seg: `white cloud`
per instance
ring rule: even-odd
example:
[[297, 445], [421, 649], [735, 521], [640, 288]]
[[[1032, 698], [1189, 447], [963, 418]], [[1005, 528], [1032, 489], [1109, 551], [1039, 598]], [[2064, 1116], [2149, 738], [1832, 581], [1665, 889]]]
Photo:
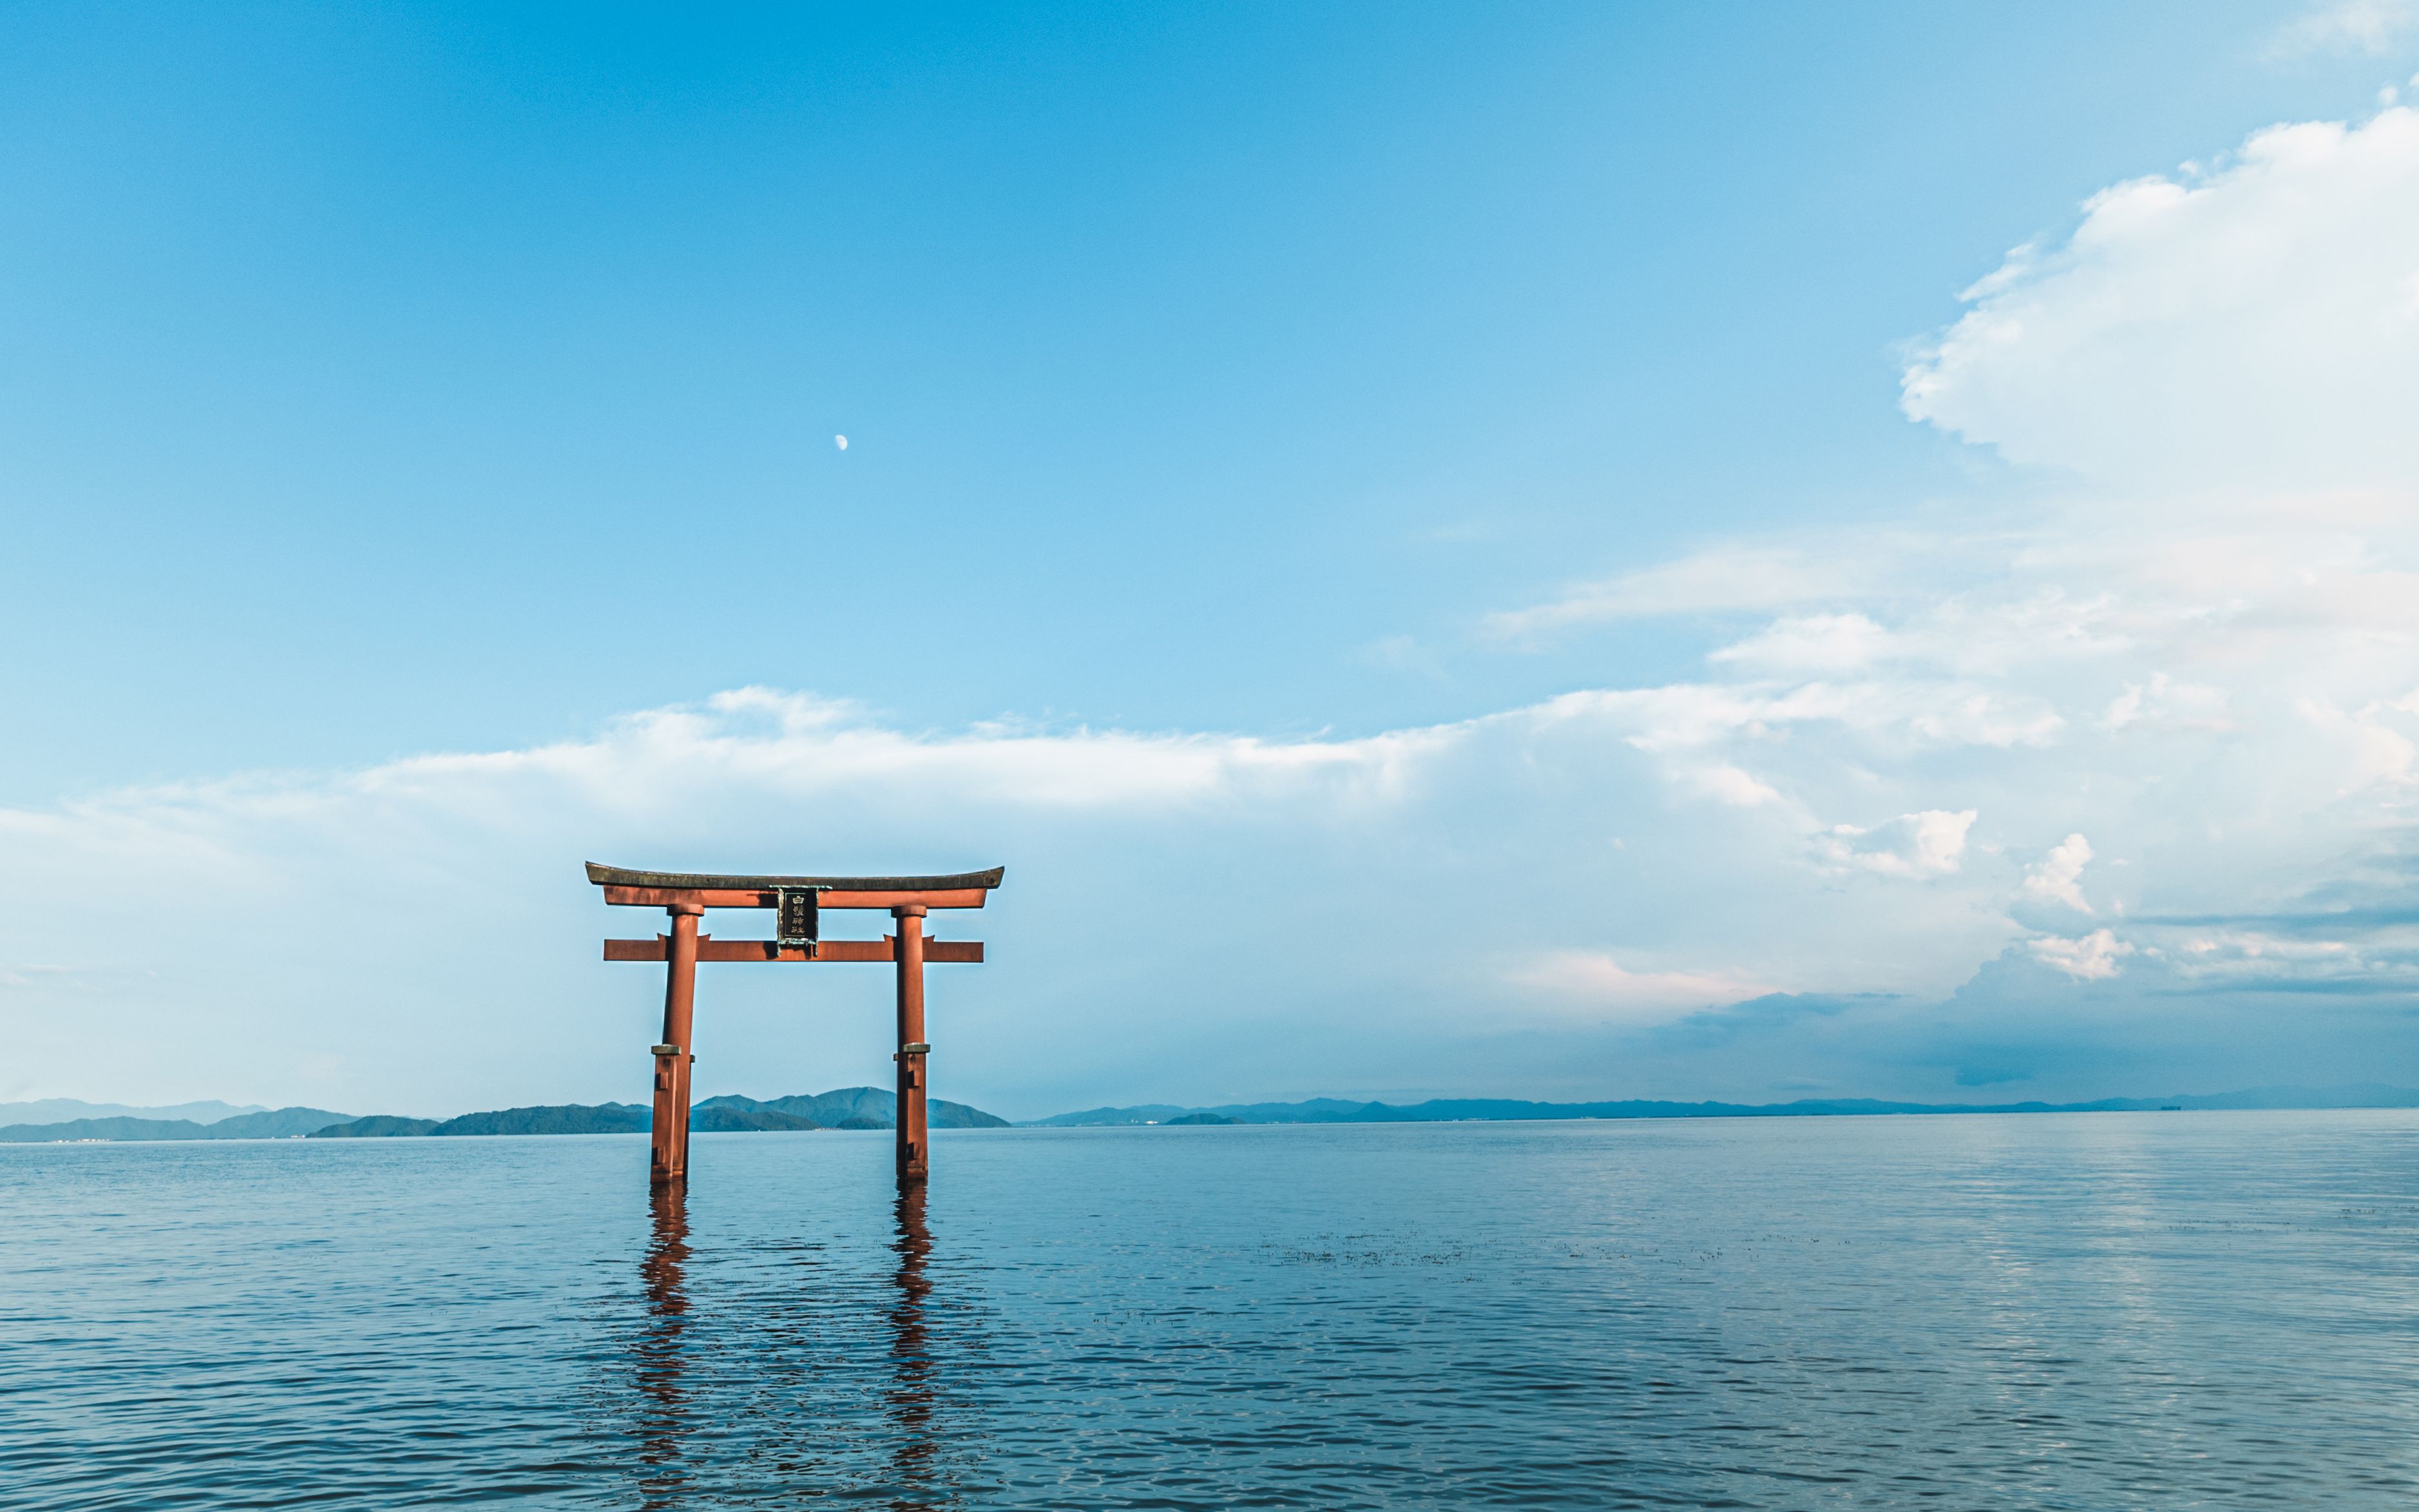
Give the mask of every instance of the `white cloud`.
[[[1609, 930], [1652, 932], [1665, 953], [1734, 959], [1725, 969], [1595, 973], [1599, 1024], [1644, 1024], [1655, 1005], [1694, 1007], [1761, 993], [1765, 982], [1944, 992], [2005, 942], [2010, 927], [1942, 897], [1867, 918], [1806, 863], [1807, 803], [1731, 758], [1756, 722], [1888, 749], [1910, 743], [1908, 709], [1821, 693], [1777, 698], [1683, 687], [1575, 696], [1469, 720], [1341, 740], [994, 727], [919, 734], [848, 704], [756, 687], [626, 717], [588, 736], [522, 749], [416, 756], [353, 772], [266, 774], [98, 793], [49, 809], [1, 809], [0, 1027], [21, 1050], [0, 1095], [100, 1090], [41, 1082], [49, 1067], [108, 1065], [113, 1088], [154, 1099], [188, 1088], [353, 1110], [426, 1111], [631, 1094], [661, 990], [645, 972], [596, 965], [598, 934], [644, 933], [659, 921], [603, 909], [576, 869], [581, 859], [701, 871], [916, 872], [1009, 863], [1009, 887], [981, 915], [935, 920], [943, 936], [991, 935], [993, 964], [935, 999], [955, 1048], [953, 1094], [1035, 1113], [1157, 1077], [1314, 1092], [1285, 1079], [1306, 1037], [1348, 1036], [1438, 1069], [1448, 1044], [1534, 1022], [1535, 990], [1505, 980], [1503, 949], [1587, 952]], [[879, 1077], [886, 1052], [878, 1004], [809, 1025], [794, 1005], [879, 997], [878, 974], [716, 972], [710, 1088], [771, 1093]]]
[[[1817, 873], [1929, 875], [1924, 891], [2001, 918], [2011, 901], [2110, 918], [2082, 937], [2039, 936], [2020, 949], [2080, 980], [2109, 980], [2136, 950], [2172, 949], [2180, 969], [2214, 982], [2220, 958], [2265, 980], [2400, 981], [2393, 950], [2264, 946], [2193, 954], [2158, 918], [2272, 912], [2300, 895], [2336, 896], [2356, 858], [2416, 849], [2404, 838], [2419, 778], [2419, 113], [2391, 109], [2360, 125], [2311, 123], [2261, 131], [2211, 168], [2121, 184], [2094, 198], [2072, 235], [2030, 242], [1968, 290], [1969, 313], [1907, 367], [1909, 414], [2061, 476], [2050, 488], [2026, 485], [2026, 512], [1984, 511], [1964, 534], [1950, 527], [1713, 542], [1685, 560], [1579, 589], [1505, 622], [1574, 630], [1593, 617], [1759, 613], [1764, 621], [1709, 650], [1705, 681], [1563, 700], [1619, 718], [1669, 782], [1701, 791], [1723, 768], [1754, 773], [1766, 823], [1795, 825]], [[1916, 820], [1967, 811], [1979, 819], [1925, 860]], [[2129, 860], [2085, 894], [2082, 830]], [[1877, 809], [1903, 818], [1869, 830], [1840, 818]]]
[[2196, 491], [2282, 493], [2271, 507], [2307, 510], [2328, 491], [2407, 486], [2419, 471], [2419, 426], [2410, 424], [2409, 397], [2419, 385], [2419, 325], [2397, 316], [2419, 262], [2419, 112], [2393, 107], [2359, 126], [2303, 122], [2256, 133], [2231, 161], [2203, 177], [2138, 178], [2094, 196], [2073, 236], [2052, 253], [2021, 252], [1966, 293], [1972, 309], [1904, 374], [1905, 412], [2026, 463], [2070, 470], [2134, 489], [2129, 507], [2149, 508], [2149, 488], [2180, 504]]
[[2088, 915], [2095, 912], [2080, 890], [2079, 880], [2086, 865], [2092, 859], [2093, 851], [2086, 837], [2078, 833], [2071, 835], [2026, 871], [2022, 891], [2028, 897], [2063, 905]]
[[2119, 960], [2135, 953], [2135, 946], [2118, 939], [2110, 929], [2103, 928], [2077, 939], [2051, 935], [2038, 937], [2026, 942], [2033, 956], [2078, 980], [2107, 980], [2119, 973]]
[[1931, 810], [1903, 815], [1870, 829], [1840, 825], [1817, 839], [1818, 853], [1834, 866], [1867, 871], [1886, 875], [1919, 879], [1944, 876], [1958, 872], [1969, 831], [1979, 815], [1975, 810], [1952, 811]]

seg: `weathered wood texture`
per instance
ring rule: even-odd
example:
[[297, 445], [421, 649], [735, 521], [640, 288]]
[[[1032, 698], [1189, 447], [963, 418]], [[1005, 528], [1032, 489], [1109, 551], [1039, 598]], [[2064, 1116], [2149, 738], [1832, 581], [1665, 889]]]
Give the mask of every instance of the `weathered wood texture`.
[[[615, 886], [604, 887], [605, 901], [610, 905], [651, 907], [699, 906], [713, 908], [775, 909], [778, 904], [777, 891], [717, 889], [672, 889]], [[988, 893], [984, 888], [897, 891], [826, 890], [818, 897], [821, 909], [890, 909], [906, 905], [952, 909], [983, 907]]]
[[673, 933], [663, 944], [668, 965], [662, 1041], [655, 1052], [651, 1143], [651, 1183], [660, 1186], [685, 1184], [687, 1161], [695, 975], [699, 943], [699, 912], [675, 913], [671, 919]]
[[658, 872], [607, 867], [592, 862], [585, 866], [590, 882], [604, 887], [607, 903], [624, 906], [669, 906], [684, 904], [731, 908], [776, 908], [780, 887], [812, 887], [818, 890], [820, 908], [889, 909], [912, 904], [931, 908], [979, 908], [1004, 877], [1004, 867], [966, 873], [879, 877], [778, 876]]
[[896, 961], [898, 1052], [895, 1057], [897, 1073], [896, 1170], [898, 1182], [902, 1188], [924, 1183], [929, 1174], [926, 1094], [927, 1090], [923, 964], [928, 957], [928, 943], [922, 935], [923, 909], [908, 907], [897, 910]]

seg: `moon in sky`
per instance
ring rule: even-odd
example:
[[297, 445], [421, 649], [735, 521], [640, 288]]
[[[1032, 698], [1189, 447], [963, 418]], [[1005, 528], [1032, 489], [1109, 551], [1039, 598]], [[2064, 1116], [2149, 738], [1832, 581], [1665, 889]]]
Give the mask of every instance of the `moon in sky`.
[[836, 435], [834, 439], [836, 447], [840, 450], [844, 452], [849, 446], [848, 438], [844, 435]]

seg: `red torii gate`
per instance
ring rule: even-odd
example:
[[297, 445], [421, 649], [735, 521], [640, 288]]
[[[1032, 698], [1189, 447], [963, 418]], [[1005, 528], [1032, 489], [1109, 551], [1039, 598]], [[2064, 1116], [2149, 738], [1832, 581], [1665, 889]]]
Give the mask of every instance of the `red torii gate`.
[[[922, 968], [926, 962], [981, 964], [982, 943], [926, 940], [921, 921], [932, 909], [981, 907], [1004, 876], [1004, 868], [949, 875], [897, 877], [749, 876], [653, 872], [590, 864], [585, 869], [608, 904], [663, 908], [670, 918], [671, 933], [648, 940], [607, 939], [605, 961], [666, 961], [668, 967], [662, 1041], [655, 1045], [650, 1181], [659, 1185], [685, 1185], [687, 1166], [695, 968], [699, 962], [895, 962], [897, 966], [897, 1177], [902, 1188], [923, 1182], [929, 1173]], [[717, 940], [699, 933], [699, 920], [707, 907], [774, 909], [778, 927], [773, 939]], [[898, 933], [876, 940], [821, 940], [822, 909], [887, 909], [898, 922]]]

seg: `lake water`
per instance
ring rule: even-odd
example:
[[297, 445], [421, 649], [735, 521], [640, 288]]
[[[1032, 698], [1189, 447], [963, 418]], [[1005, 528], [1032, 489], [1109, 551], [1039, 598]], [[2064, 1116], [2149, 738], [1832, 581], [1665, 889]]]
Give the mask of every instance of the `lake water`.
[[2409, 1506], [2419, 1494], [2419, 1115], [2402, 1111], [941, 1132], [921, 1211], [896, 1202], [886, 1134], [699, 1135], [686, 1211], [650, 1210], [642, 1136], [0, 1148], [0, 1504], [9, 1508], [453, 1506], [489, 1501], [567, 1507], [2060, 1507]]

